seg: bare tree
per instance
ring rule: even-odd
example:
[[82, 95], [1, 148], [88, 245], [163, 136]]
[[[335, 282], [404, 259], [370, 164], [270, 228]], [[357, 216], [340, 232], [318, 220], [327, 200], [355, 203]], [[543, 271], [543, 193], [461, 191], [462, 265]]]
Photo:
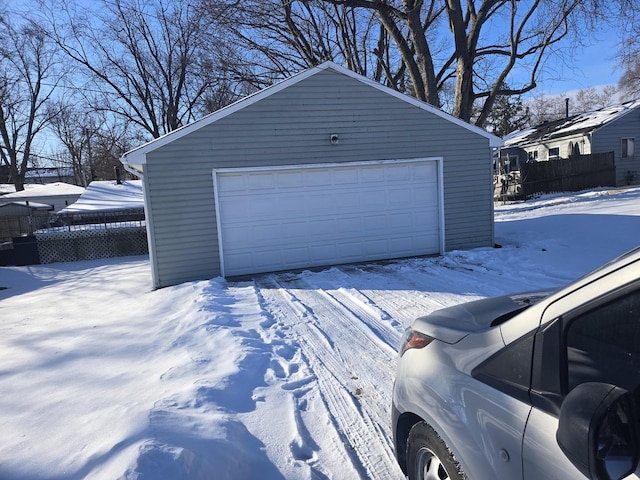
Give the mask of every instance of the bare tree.
[[640, 57], [635, 56], [629, 56], [624, 60], [625, 70], [621, 78], [619, 79], [618, 86], [624, 97], [630, 100], [640, 98]]
[[[390, 29], [402, 29], [406, 32], [397, 42], [404, 52], [403, 59], [411, 76], [418, 98], [439, 105], [439, 92], [444, 82], [454, 81], [453, 114], [467, 121], [474, 120], [477, 125], [484, 125], [497, 98], [531, 92], [536, 86], [536, 80], [543, 66], [546, 56], [554, 52], [558, 45], [573, 34], [584, 34], [594, 17], [593, 3], [576, 0], [535, 0], [526, 2], [488, 0], [463, 2], [459, 0], [432, 0], [428, 2], [417, 0], [405, 0], [392, 8], [378, 6], [380, 2], [356, 0], [343, 0], [349, 4], [363, 4], [368, 8], [374, 8]], [[440, 53], [432, 49], [429, 35], [438, 38], [449, 38]], [[527, 71], [526, 77], [517, 78], [514, 74], [516, 68]], [[579, 36], [573, 35], [574, 41], [579, 41]], [[574, 28], [577, 21], [581, 29]], [[513, 88], [504, 88], [507, 83]], [[479, 110], [474, 115], [474, 106]]]
[[131, 149], [134, 145], [132, 138], [127, 135], [126, 130], [124, 130], [117, 125], [113, 125], [111, 129], [100, 129], [95, 135], [90, 137], [88, 141], [91, 153], [90, 161], [91, 175], [94, 180], [111, 180], [116, 178], [115, 170], [119, 168], [121, 177], [125, 177], [127, 174], [121, 170], [122, 165], [119, 160], [125, 152]]
[[0, 161], [9, 168], [11, 178], [17, 191], [24, 190], [25, 174], [33, 161], [32, 152], [34, 141], [47, 124], [50, 118], [49, 111], [46, 107], [60, 79], [56, 61], [56, 54], [40, 27], [33, 21], [5, 14], [0, 17], [0, 38], [4, 39], [0, 45]]
[[640, 3], [636, 0], [624, 0], [624, 8], [616, 20], [616, 30], [622, 33], [621, 47], [618, 53], [618, 64], [625, 70], [618, 83], [618, 87], [622, 96], [626, 100], [631, 100], [640, 98], [640, 10]]
[[574, 99], [570, 99], [569, 112], [573, 114], [583, 113], [595, 110], [618, 103], [617, 100], [618, 88], [614, 85], [608, 85], [601, 88], [592, 87], [579, 90], [576, 94]]
[[87, 138], [84, 134], [83, 130], [87, 124], [87, 114], [74, 107], [69, 103], [62, 100], [58, 100], [52, 103], [51, 108], [56, 110], [56, 115], [52, 116], [50, 128], [65, 148], [67, 154], [59, 156], [68, 160], [63, 161], [60, 160], [56, 163], [61, 163], [68, 167], [72, 168], [74, 176], [74, 182], [79, 185], [87, 185], [87, 177], [84, 162], [86, 155]]
[[[324, 2], [320, 0], [297, 1], [283, 0], [246, 0], [241, 2], [227, 0], [224, 8], [220, 8], [221, 1], [201, 0], [202, 6], [214, 15], [218, 12], [224, 12], [219, 18], [230, 39], [236, 39], [236, 49], [242, 53], [240, 62], [227, 66], [234, 77], [244, 79], [254, 88], [262, 88], [279, 79], [293, 75], [303, 69], [317, 65], [326, 60], [338, 61], [354, 71], [400, 89], [404, 88], [404, 75], [396, 73], [401, 65], [398, 58], [394, 59], [389, 36], [379, 23], [372, 11]], [[394, 72], [389, 71], [391, 65]]]
[[104, 111], [124, 119], [150, 136], [156, 138], [193, 120], [207, 108], [206, 100], [222, 85], [226, 89], [229, 84], [219, 82], [216, 68], [220, 59], [216, 54], [221, 51], [212, 29], [213, 25], [210, 16], [189, 2], [178, 0], [158, 0], [151, 2], [140, 0], [102, 0], [94, 12], [85, 10], [71, 0], [67, 0], [61, 10], [58, 2], [53, 2], [50, 8], [58, 13], [52, 15], [50, 34], [62, 51], [80, 67], [87, 80], [83, 88], [94, 93], [86, 96], [90, 101], [90, 109]]
[[588, 88], [556, 95], [538, 95], [531, 97], [525, 102], [528, 113], [530, 126], [540, 125], [545, 122], [558, 120], [568, 116], [572, 116], [592, 111], [618, 103], [618, 89], [612, 85], [599, 88]]
[[65, 152], [60, 152], [55, 163], [73, 169], [75, 184], [86, 185], [95, 180], [109, 180], [115, 178], [114, 167], [120, 166], [119, 158], [142, 139], [131, 136], [132, 131], [126, 122], [122, 122], [120, 118], [103, 111], [88, 111], [81, 98], [77, 99], [77, 95], [69, 94], [50, 104], [51, 108], [55, 109], [56, 115], [51, 121], [50, 129], [64, 147]]
[[[327, 59], [342, 61], [351, 68], [374, 78], [378, 75], [385, 83], [400, 90], [406, 89], [417, 98], [437, 106], [448, 106], [456, 117], [481, 125], [485, 124], [497, 99], [525, 94], [535, 89], [546, 60], [550, 55], [563, 55], [561, 45], [576, 45], [588, 38], [585, 34], [612, 11], [618, 3], [576, 0], [417, 0], [272, 0], [263, 2], [262, 13], [243, 32], [243, 38], [250, 38], [253, 45], [262, 44], [260, 51], [274, 67], [282, 63], [283, 70], [302, 64], [306, 66]], [[340, 20], [341, 29], [326, 29], [328, 18], [341, 19], [339, 15], [329, 14], [329, 5], [357, 20], [354, 25], [367, 41], [356, 43], [348, 22]], [[373, 68], [363, 69], [345, 55], [347, 45], [359, 45], [357, 59], [374, 59]], [[254, 2], [239, 2], [241, 9], [250, 11]], [[370, 20], [362, 12], [373, 12], [375, 23]]]

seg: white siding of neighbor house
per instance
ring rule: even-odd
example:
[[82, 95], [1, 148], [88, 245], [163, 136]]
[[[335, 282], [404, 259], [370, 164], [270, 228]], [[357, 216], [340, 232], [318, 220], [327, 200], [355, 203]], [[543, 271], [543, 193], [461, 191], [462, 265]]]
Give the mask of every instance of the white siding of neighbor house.
[[[640, 109], [635, 109], [612, 122], [596, 130], [592, 135], [592, 151], [601, 153], [613, 151], [615, 156], [616, 176], [616, 185], [628, 185], [627, 176], [628, 172], [635, 172], [635, 177], [632, 183], [636, 184], [640, 183], [640, 151], [637, 150], [640, 146]], [[621, 140], [624, 138], [635, 138], [635, 151], [633, 157], [623, 159], [621, 155]]]
[[555, 148], [559, 148], [559, 158], [567, 158], [571, 155], [570, 143], [578, 143], [580, 147], [580, 154], [585, 155], [591, 153], [591, 147], [589, 137], [582, 134], [576, 134], [576, 135], [554, 139], [546, 140], [542, 142], [528, 145], [523, 145], [522, 147], [527, 153], [532, 152], [538, 152], [537, 161], [546, 161], [550, 159], [549, 154], [550, 149]]
[[[144, 175], [150, 246], [155, 262], [154, 281], [156, 288], [191, 280], [211, 278], [221, 273], [217, 237], [212, 172], [213, 168], [247, 167], [443, 157], [445, 250], [489, 246], [493, 244], [493, 222], [491, 156], [488, 138], [343, 74], [330, 69], [321, 71], [197, 130], [147, 153]], [[332, 134], [339, 135], [339, 143], [333, 146], [329, 140]]]

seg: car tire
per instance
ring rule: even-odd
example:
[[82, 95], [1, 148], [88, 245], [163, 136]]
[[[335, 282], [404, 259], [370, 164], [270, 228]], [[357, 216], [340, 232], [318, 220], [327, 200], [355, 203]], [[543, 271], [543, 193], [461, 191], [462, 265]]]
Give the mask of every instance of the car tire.
[[408, 479], [413, 480], [466, 480], [467, 478], [459, 464], [445, 443], [435, 431], [426, 422], [419, 422], [412, 427], [408, 436], [407, 449], [407, 459]]

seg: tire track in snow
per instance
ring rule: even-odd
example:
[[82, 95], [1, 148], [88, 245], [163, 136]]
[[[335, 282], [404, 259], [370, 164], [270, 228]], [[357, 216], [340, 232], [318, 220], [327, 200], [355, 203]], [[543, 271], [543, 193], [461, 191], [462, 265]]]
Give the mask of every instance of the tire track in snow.
[[[358, 267], [337, 267], [341, 273], [341, 285], [356, 289], [372, 302], [377, 308], [386, 313], [398, 324], [396, 328], [400, 333], [416, 318], [459, 302], [451, 301], [451, 294], [441, 295], [436, 289], [424, 290], [426, 285], [433, 285], [438, 278], [437, 272], [428, 271], [419, 273], [417, 268], [405, 275], [404, 266], [395, 264], [381, 265], [372, 264]], [[440, 282], [443, 286], [442, 292], [452, 289], [450, 285]], [[430, 259], [421, 259], [422, 262], [430, 262]]]
[[346, 275], [335, 267], [333, 270], [339, 272], [340, 287], [336, 288], [335, 280], [329, 281], [323, 280], [321, 276], [301, 276], [300, 281], [307, 285], [307, 289], [315, 291], [324, 296], [339, 310], [350, 312], [349, 319], [353, 328], [359, 330], [373, 341], [380, 344], [381, 349], [389, 349], [392, 356], [396, 354], [401, 333], [403, 329], [401, 323], [397, 321], [386, 311], [378, 305], [363, 292], [350, 284]]
[[[364, 317], [362, 305], [352, 311], [353, 300], [342, 302], [321, 289], [308, 284], [296, 276], [280, 277], [272, 275], [256, 280], [266, 308], [271, 316], [289, 327], [300, 347], [305, 363], [316, 378], [318, 389], [333, 424], [344, 440], [345, 448], [364, 477], [374, 479], [400, 478], [401, 474], [393, 456], [390, 429], [390, 409], [391, 388], [395, 371], [395, 350], [366, 325], [362, 318], [374, 321], [371, 311], [380, 311], [369, 308]], [[380, 385], [388, 385], [388, 389], [380, 389]]]

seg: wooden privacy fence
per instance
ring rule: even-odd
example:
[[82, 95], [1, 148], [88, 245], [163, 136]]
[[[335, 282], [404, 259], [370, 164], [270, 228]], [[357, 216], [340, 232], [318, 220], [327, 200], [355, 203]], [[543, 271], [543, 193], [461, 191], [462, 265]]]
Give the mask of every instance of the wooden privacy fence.
[[615, 170], [615, 160], [613, 151], [606, 153], [574, 156], [568, 159], [563, 159], [526, 163], [521, 165], [520, 170], [521, 193], [522, 197], [527, 198], [538, 193], [545, 193], [569, 191], [578, 191], [591, 188], [616, 185]]

